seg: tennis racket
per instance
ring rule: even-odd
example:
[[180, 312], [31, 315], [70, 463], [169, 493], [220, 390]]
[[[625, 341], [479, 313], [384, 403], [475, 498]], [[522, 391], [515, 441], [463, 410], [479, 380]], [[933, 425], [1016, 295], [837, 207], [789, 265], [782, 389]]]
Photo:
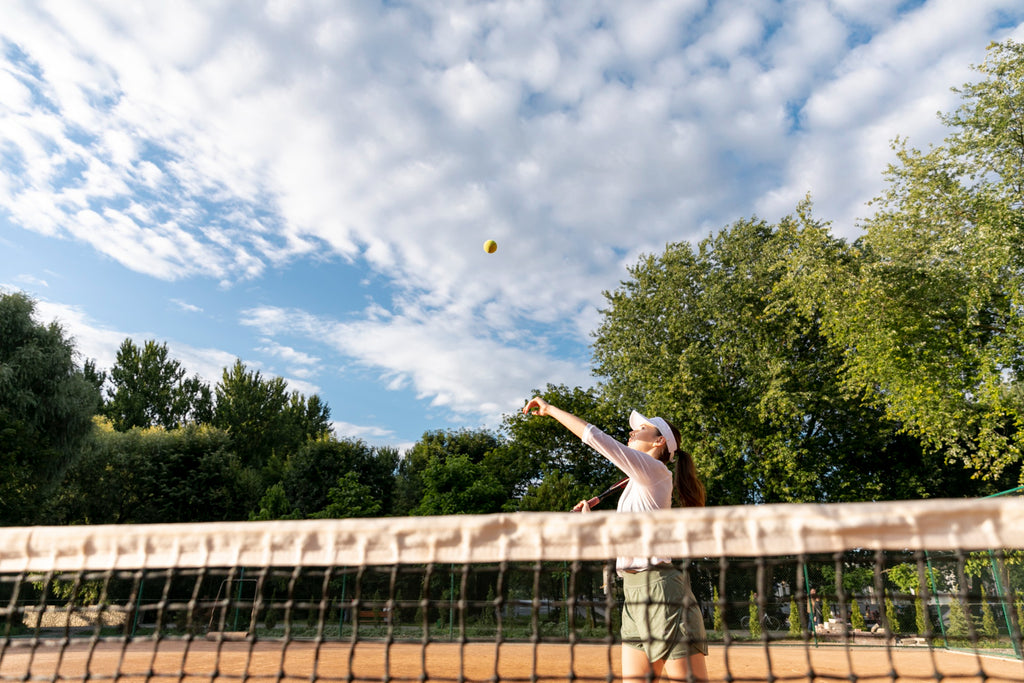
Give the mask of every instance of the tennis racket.
[[[596, 506], [607, 497], [616, 491], [624, 487], [628, 483], [629, 479], [628, 477], [613, 485], [603, 492], [587, 501], [587, 505], [592, 508]], [[578, 511], [574, 506], [573, 512]]]

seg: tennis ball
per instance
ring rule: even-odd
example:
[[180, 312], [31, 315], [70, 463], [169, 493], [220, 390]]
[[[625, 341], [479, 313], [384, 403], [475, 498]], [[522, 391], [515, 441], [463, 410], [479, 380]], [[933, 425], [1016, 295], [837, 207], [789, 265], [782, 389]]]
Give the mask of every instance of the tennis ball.
[[493, 240], [488, 240], [483, 244], [485, 252], [490, 253], [494, 253], [497, 249], [497, 243]]

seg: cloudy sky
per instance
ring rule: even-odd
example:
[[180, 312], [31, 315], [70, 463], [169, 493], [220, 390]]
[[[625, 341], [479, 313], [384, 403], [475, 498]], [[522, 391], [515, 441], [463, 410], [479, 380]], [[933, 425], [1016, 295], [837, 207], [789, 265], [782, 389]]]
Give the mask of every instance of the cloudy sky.
[[[592, 386], [589, 345], [605, 290], [614, 289], [640, 254], [661, 251], [667, 242], [697, 240], [742, 217], [779, 219], [810, 192], [818, 215], [841, 237], [855, 237], [898, 135], [923, 148], [946, 134], [935, 114], [957, 106], [952, 88], [970, 80], [990, 41], [1024, 38], [1024, 5], [1018, 0], [665, 0], [440, 2], [291, 0], [125, 2], [121, 0], [6, 0], [0, 13], [0, 289], [31, 294], [42, 322], [60, 320], [84, 356], [109, 369], [124, 338], [167, 343], [172, 356], [213, 383], [234, 359], [329, 403], [337, 435], [405, 448], [433, 429], [491, 427], [546, 383]], [[500, 245], [491, 256], [481, 249], [486, 238]]]

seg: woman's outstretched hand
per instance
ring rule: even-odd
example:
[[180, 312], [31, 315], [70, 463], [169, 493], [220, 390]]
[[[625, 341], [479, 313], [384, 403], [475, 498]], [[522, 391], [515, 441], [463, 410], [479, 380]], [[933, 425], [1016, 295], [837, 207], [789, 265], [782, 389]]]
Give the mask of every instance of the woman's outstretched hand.
[[582, 512], [586, 513], [591, 511], [590, 505], [588, 500], [582, 500], [572, 508], [572, 512]]
[[548, 415], [548, 409], [551, 405], [541, 397], [534, 397], [528, 401], [522, 410], [523, 414], [531, 414], [540, 416], [544, 416]]

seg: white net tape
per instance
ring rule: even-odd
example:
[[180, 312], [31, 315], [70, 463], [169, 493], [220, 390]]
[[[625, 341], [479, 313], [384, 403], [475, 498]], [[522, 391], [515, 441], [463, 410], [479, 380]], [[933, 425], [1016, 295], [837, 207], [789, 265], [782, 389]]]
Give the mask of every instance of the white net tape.
[[775, 505], [666, 510], [647, 514], [608, 513], [522, 513], [463, 516], [116, 526], [29, 527], [0, 529], [0, 572], [88, 570], [226, 566], [347, 566], [428, 563], [552, 560], [601, 560], [623, 555], [671, 556], [676, 558], [737, 557], [838, 552], [849, 549], [882, 550], [1024, 548], [1024, 497], [907, 501], [878, 503]]

